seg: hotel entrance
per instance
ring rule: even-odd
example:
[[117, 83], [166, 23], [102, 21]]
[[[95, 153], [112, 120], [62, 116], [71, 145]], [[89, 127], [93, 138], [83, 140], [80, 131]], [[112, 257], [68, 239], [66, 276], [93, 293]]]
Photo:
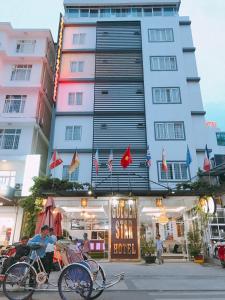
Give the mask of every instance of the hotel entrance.
[[194, 207], [196, 200], [194, 197], [170, 197], [166, 198], [156, 197], [157, 198], [144, 199], [140, 199], [140, 233], [141, 247], [144, 242], [149, 241], [155, 241], [157, 235], [160, 234], [161, 238], [164, 247], [163, 256], [169, 259], [188, 259], [188, 253], [187, 236], [190, 229], [192, 225], [191, 210]]
[[145, 241], [153, 241], [155, 244], [156, 235], [160, 233], [164, 246], [164, 258], [186, 259], [188, 257], [187, 234], [192, 223], [190, 212], [196, 202], [196, 197], [185, 197], [168, 197], [164, 199], [159, 197], [102, 197], [94, 198], [90, 197], [84, 198], [79, 198], [59, 197], [54, 198], [55, 202], [63, 217], [62, 224], [64, 235], [72, 237], [72, 240], [78, 239], [79, 240], [83, 239], [83, 234], [87, 233], [90, 241], [91, 255], [94, 258], [111, 260], [115, 261], [122, 260], [136, 261], [141, 259], [142, 255], [142, 246]]

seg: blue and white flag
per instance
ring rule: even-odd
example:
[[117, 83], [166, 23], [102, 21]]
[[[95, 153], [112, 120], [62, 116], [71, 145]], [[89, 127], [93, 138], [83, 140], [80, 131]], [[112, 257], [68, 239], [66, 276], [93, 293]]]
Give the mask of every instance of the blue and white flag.
[[151, 155], [150, 150], [148, 145], [147, 149], [146, 162], [146, 163], [148, 167], [151, 167], [151, 163], [152, 163], [151, 159]]
[[188, 167], [189, 167], [192, 161], [192, 159], [189, 148], [187, 145], [186, 161], [187, 168]]

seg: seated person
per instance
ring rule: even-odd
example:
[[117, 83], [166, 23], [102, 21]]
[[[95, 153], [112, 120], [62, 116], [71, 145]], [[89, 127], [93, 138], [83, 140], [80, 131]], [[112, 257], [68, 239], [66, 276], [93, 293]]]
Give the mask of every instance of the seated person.
[[20, 243], [19, 243], [15, 246], [16, 250], [15, 256], [8, 257], [4, 262], [3, 265], [2, 274], [6, 274], [5, 273], [9, 267], [17, 262], [24, 260], [24, 258], [29, 256], [30, 251], [30, 247], [27, 245], [28, 241], [29, 240], [27, 236], [23, 236], [25, 237], [22, 237]]

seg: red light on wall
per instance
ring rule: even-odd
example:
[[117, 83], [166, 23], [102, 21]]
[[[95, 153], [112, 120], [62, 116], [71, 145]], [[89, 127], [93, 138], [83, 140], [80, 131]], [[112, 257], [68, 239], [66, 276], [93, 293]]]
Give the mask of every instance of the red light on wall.
[[207, 127], [210, 127], [217, 128], [217, 123], [214, 121], [207, 121], [206, 124]]

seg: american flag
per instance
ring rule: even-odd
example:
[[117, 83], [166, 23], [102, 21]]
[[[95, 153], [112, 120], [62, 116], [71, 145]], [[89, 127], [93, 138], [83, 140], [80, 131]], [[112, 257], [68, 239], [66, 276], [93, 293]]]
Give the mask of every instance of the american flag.
[[112, 173], [113, 167], [113, 152], [111, 149], [110, 154], [108, 159], [108, 163], [107, 163], [109, 171]]
[[98, 176], [99, 166], [99, 159], [98, 150], [96, 150], [95, 157], [94, 158], [94, 162], [96, 173]]
[[151, 159], [151, 155], [150, 150], [148, 145], [147, 149], [146, 162], [146, 163], [148, 167], [151, 167], [151, 163], [152, 163]]

